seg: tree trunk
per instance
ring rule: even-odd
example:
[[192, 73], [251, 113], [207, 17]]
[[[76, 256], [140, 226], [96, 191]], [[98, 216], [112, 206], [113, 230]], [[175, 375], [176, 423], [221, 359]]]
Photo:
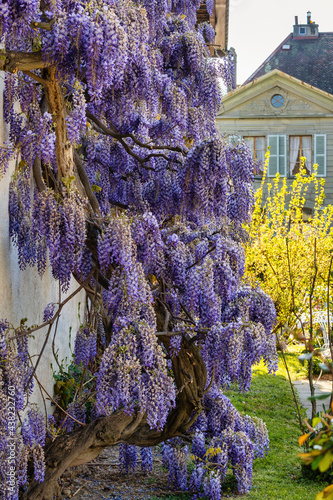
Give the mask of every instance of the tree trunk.
[[[200, 415], [201, 409], [201, 400], [205, 393], [207, 378], [204, 362], [197, 347], [188, 340], [183, 339], [180, 352], [172, 361], [175, 380], [178, 391], [175, 408], [170, 412], [166, 424], [162, 430], [150, 429], [143, 414], [127, 415], [124, 411], [120, 410], [109, 416], [102, 417], [71, 433], [60, 436], [45, 447], [45, 457], [46, 467], [44, 483], [31, 482], [27, 493], [23, 496], [24, 500], [52, 500], [58, 492], [58, 480], [67, 468], [83, 464], [95, 459], [104, 448], [124, 442], [128, 444], [142, 446], [153, 446], [178, 435], [184, 434]], [[168, 344], [170, 339], [165, 338], [163, 343]]]
[[56, 77], [56, 72], [55, 68], [45, 68], [43, 76], [48, 82], [45, 86], [45, 96], [49, 112], [52, 116], [53, 122], [55, 128], [56, 142], [56, 155], [58, 170], [58, 180], [62, 177], [69, 177], [73, 175], [74, 170], [73, 147], [68, 139], [66, 120], [66, 103], [59, 83]]

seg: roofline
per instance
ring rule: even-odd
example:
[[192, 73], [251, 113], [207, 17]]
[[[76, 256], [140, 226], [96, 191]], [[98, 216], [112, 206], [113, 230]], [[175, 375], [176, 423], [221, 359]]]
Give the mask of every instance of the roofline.
[[245, 85], [250, 82], [252, 77], [265, 66], [268, 61], [277, 53], [288, 40], [292, 37], [293, 33], [290, 33], [280, 44], [266, 59], [247, 79], [242, 85]]
[[[248, 77], [242, 85], [245, 85], [249, 83], [256, 73], [260, 71], [279, 50], [281, 50], [282, 46], [287, 43], [287, 42], [290, 38], [293, 39], [296, 37], [293, 37], [293, 33], [292, 31], [285, 39], [266, 59], [252, 74]], [[320, 35], [325, 35], [329, 34], [333, 35], [333, 32], [318, 32], [318, 37], [313, 38], [317, 40]], [[304, 39], [305, 37], [299, 37], [295, 39]], [[308, 39], [314, 39], [312, 38], [314, 37], [306, 37]]]
[[333, 95], [329, 93], [311, 85], [292, 76], [277, 69], [275, 69], [247, 83], [240, 86], [234, 90], [226, 94], [222, 100], [222, 105], [227, 100], [228, 100], [235, 95], [241, 93], [260, 82], [266, 79], [268, 79], [275, 75], [281, 76], [283, 78], [291, 80], [291, 81], [301, 85], [306, 88], [315, 92], [323, 96], [333, 99]]
[[293, 36], [293, 40], [317, 40], [319, 37], [319, 32], [318, 35], [306, 36]]

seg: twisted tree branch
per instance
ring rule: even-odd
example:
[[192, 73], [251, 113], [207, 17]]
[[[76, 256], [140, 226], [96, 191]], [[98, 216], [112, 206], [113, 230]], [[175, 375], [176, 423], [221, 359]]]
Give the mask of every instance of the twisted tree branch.
[[41, 51], [31, 52], [6, 51], [1, 53], [0, 58], [0, 70], [7, 71], [11, 73], [15, 73], [18, 71], [31, 71], [37, 69], [42, 69], [48, 66], [48, 65], [43, 58]]
[[112, 124], [109, 125], [109, 128], [104, 125], [101, 121], [89, 112], [86, 112], [87, 117], [93, 121], [94, 121], [97, 126], [106, 134], [117, 139], [124, 138], [129, 138], [137, 145], [142, 148], [152, 150], [166, 150], [175, 152], [179, 152], [185, 156], [187, 155], [187, 151], [177, 146], [159, 145], [153, 145], [145, 143], [136, 138], [132, 133], [123, 134]]
[[48, 31], [51, 31], [53, 26], [54, 25], [56, 20], [54, 19], [52, 19], [48, 22], [32, 22], [30, 25], [34, 30], [41, 29]]
[[[91, 120], [98, 127], [98, 131], [114, 138], [118, 140], [128, 154], [136, 159], [141, 165], [145, 169], [154, 171], [154, 169], [145, 165], [151, 158], [156, 157], [165, 159], [167, 161], [171, 161], [165, 154], [161, 153], [151, 153], [145, 157], [141, 157], [134, 152], [132, 147], [123, 139], [129, 138], [137, 145], [142, 148], [152, 150], [164, 150], [182, 153], [184, 155], [188, 154], [185, 151], [178, 147], [166, 146], [154, 146], [146, 144], [137, 139], [133, 134], [124, 134], [120, 133], [116, 127], [111, 124], [111, 128], [106, 127], [103, 122], [87, 111], [86, 114], [87, 118]], [[177, 163], [182, 163], [177, 160], [174, 161]]]
[[89, 180], [82, 162], [76, 150], [74, 148], [74, 162], [80, 178], [82, 184], [84, 188], [94, 213], [97, 213], [100, 217], [100, 211], [99, 204], [92, 190]]

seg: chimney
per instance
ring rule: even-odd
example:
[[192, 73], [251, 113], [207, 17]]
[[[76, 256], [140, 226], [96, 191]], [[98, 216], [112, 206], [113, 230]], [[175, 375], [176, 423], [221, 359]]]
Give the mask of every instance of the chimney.
[[[293, 39], [310, 39], [308, 38], [318, 39], [319, 35], [319, 28], [318, 24], [311, 20], [311, 11], [307, 11], [307, 21], [305, 25], [304, 23], [298, 24], [298, 16], [295, 16], [295, 23], [293, 27]], [[285, 47], [282, 48], [285, 50]]]

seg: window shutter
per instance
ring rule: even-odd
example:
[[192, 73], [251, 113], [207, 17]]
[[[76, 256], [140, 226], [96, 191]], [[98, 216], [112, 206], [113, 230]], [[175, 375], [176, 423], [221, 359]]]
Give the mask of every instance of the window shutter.
[[286, 161], [287, 157], [286, 152], [286, 136], [284, 135], [280, 135], [279, 137], [278, 135], [279, 153], [279, 172], [282, 177], [286, 177]]
[[268, 166], [268, 171], [267, 173], [268, 177], [275, 177], [278, 171], [278, 136], [274, 135], [268, 135], [267, 138], [268, 147], [270, 147], [270, 154]]
[[286, 157], [287, 159], [286, 150], [286, 136], [282, 135], [268, 135], [267, 138], [268, 146], [270, 146], [270, 155], [268, 169], [268, 177], [274, 177], [278, 171], [282, 177], [286, 177]]
[[321, 177], [325, 177], [326, 175], [326, 135], [324, 134], [318, 134], [314, 136], [314, 162], [319, 165], [318, 166], [317, 175]]

